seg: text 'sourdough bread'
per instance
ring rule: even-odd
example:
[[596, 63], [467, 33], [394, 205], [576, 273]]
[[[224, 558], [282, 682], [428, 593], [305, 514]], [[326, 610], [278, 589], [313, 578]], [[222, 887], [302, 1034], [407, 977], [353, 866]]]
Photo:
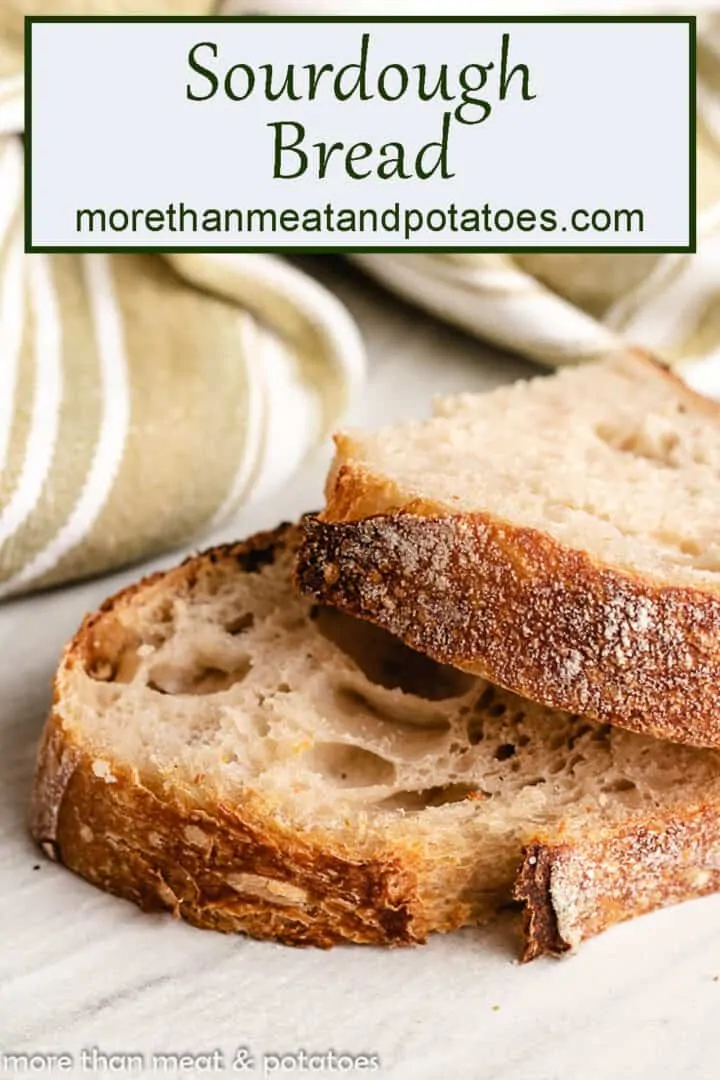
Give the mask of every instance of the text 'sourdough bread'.
[[561, 952], [618, 920], [720, 887], [720, 754], [671, 745], [529, 704], [510, 693], [412, 652], [385, 633], [297, 596], [289, 582], [300, 530], [287, 526], [244, 543], [212, 550], [121, 593], [88, 618], [66, 650], [56, 678], [55, 700], [39, 753], [31, 829], [44, 850], [95, 884], [150, 909], [166, 909], [196, 925], [299, 944], [329, 945], [342, 940], [399, 945], [424, 941], [429, 933], [482, 922], [515, 897], [526, 905], [526, 956]]
[[310, 519], [298, 576], [302, 588], [321, 601], [379, 625], [436, 660], [479, 674], [535, 701], [675, 741], [704, 746], [720, 746], [720, 406], [695, 394], [653, 360], [632, 351], [603, 362], [503, 387], [491, 393], [440, 400], [434, 418], [369, 433], [354, 432], [337, 436], [337, 457], [327, 485], [327, 506], [319, 520]]

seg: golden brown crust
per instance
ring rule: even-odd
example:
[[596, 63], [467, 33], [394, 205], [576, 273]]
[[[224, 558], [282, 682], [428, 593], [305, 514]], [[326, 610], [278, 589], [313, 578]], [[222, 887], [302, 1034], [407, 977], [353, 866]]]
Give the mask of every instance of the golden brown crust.
[[664, 587], [648, 579], [604, 567], [586, 553], [567, 548], [541, 531], [517, 527], [484, 514], [439, 516], [421, 503], [397, 512], [362, 517], [370, 482], [361, 470], [345, 466], [338, 473], [323, 520], [308, 516], [296, 574], [300, 589], [320, 601], [377, 624], [434, 659], [479, 674], [531, 700], [669, 740], [701, 746], [720, 746], [720, 594], [686, 587]]
[[658, 819], [622, 828], [601, 837], [580, 838], [563, 844], [539, 841], [526, 847], [513, 894], [525, 907], [525, 950], [523, 959], [527, 961], [543, 954], [559, 955], [614, 924], [687, 899], [702, 896], [720, 890], [720, 834], [717, 805], [709, 804], [696, 808], [686, 808], [664, 820]]
[[126, 769], [113, 767], [113, 783], [95, 774], [91, 757], [64, 737], [61, 717], [55, 712], [48, 722], [39, 757], [31, 831], [45, 852], [99, 887], [137, 903], [143, 910], [166, 910], [199, 927], [246, 933], [291, 944], [327, 947], [342, 940], [399, 945], [423, 941], [424, 933], [416, 927], [413, 872], [397, 859], [364, 860], [282, 831], [273, 821], [272, 814], [250, 795], [245, 806], [203, 806], [182, 798], [181, 792], [153, 792]]

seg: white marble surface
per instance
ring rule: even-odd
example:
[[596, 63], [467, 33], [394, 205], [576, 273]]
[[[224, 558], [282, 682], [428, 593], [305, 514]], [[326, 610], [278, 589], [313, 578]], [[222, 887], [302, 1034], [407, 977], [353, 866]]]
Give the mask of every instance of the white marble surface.
[[[697, 901], [622, 926], [585, 945], [575, 958], [521, 966], [514, 962], [517, 944], [511, 922], [435, 940], [423, 948], [392, 952], [375, 949], [297, 950], [194, 930], [167, 917], [143, 915], [130, 904], [102, 894], [67, 871], [40, 858], [26, 834], [25, 816], [35, 744], [49, 703], [49, 681], [61, 647], [83, 615], [108, 593], [138, 575], [137, 570], [0, 607], [0, 1052], [68, 1053], [75, 1060], [72, 1075], [81, 1075], [81, 1049], [145, 1055], [145, 1069], [115, 1070], [112, 1075], [148, 1075], [151, 1052], [202, 1054], [223, 1050], [227, 1067], [211, 1074], [199, 1067], [178, 1075], [239, 1075], [231, 1066], [236, 1046], [249, 1047], [257, 1066], [245, 1076], [263, 1077], [263, 1054], [330, 1051], [380, 1056], [376, 1072], [274, 1072], [273, 1076], [378, 1076], [400, 1080], [700, 1080], [716, 1076], [716, 1037], [720, 1000], [720, 897]], [[395, 303], [335, 262], [306, 261], [348, 301], [366, 335], [372, 359], [371, 383], [353, 418], [370, 421], [423, 413], [433, 392], [485, 387], [527, 372], [526, 365], [491, 351]], [[318, 505], [325, 460], [319, 457], [285, 493], [245, 514], [222, 536], [241, 535]], [[1, 1067], [0, 1077], [20, 1074]]]

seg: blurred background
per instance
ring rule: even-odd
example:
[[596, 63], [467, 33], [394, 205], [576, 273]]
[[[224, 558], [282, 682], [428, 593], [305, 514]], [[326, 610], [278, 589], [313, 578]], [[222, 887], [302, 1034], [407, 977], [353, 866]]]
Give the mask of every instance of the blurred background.
[[[428, 14], [438, 9], [432, 0], [232, 0], [11, 0], [0, 4], [0, 599], [99, 574], [193, 544], [245, 532], [255, 518], [290, 517], [318, 503], [333, 429], [340, 423], [380, 423], [426, 412], [433, 393], [483, 389], [560, 365], [588, 362], [629, 343], [650, 349], [702, 391], [720, 396], [720, 19], [710, 5], [603, 3], [605, 12], [690, 12], [698, 15], [698, 254], [369, 254], [281, 258], [265, 255], [25, 255], [22, 235], [23, 121], [22, 20], [25, 14], [339, 13]], [[586, 3], [503, 4], [505, 13], [593, 11]], [[442, 5], [443, 14], [492, 14], [492, 6], [455, 0]]]

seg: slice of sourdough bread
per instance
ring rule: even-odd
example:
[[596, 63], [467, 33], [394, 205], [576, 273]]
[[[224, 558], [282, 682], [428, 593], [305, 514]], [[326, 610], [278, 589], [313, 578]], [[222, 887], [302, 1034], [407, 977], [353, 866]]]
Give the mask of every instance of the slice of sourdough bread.
[[503, 387], [491, 393], [439, 401], [435, 418], [369, 433], [353, 432], [337, 436], [337, 458], [327, 484], [327, 506], [319, 522], [310, 522], [299, 573], [300, 586], [320, 600], [380, 625], [434, 659], [477, 673], [533, 700], [671, 740], [712, 747], [720, 741], [720, 406], [695, 394], [662, 367], [641, 353], [627, 353], [602, 362]]
[[294, 593], [289, 582], [300, 530], [289, 526], [240, 544], [210, 551], [121, 593], [88, 618], [66, 650], [57, 675], [54, 706], [39, 753], [31, 829], [46, 852], [97, 885], [150, 909], [166, 909], [196, 925], [299, 944], [331, 945], [342, 940], [399, 945], [422, 942], [429, 933], [482, 922], [516, 896], [526, 907], [526, 957], [564, 951], [616, 921], [720, 888], [720, 753], [671, 745], [541, 708], [450, 667], [441, 667], [369, 625], [313, 605]]

